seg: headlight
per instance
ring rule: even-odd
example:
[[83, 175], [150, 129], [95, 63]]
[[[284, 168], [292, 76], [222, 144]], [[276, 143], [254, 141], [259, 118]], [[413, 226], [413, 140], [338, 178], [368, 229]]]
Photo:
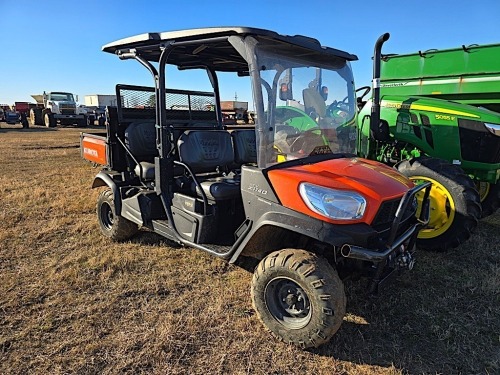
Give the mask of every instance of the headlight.
[[349, 220], [353, 220], [361, 218], [364, 214], [366, 206], [366, 200], [360, 195], [354, 192], [335, 190], [307, 183], [301, 183], [299, 189], [301, 197], [309, 208], [313, 211], [319, 214], [332, 219]]

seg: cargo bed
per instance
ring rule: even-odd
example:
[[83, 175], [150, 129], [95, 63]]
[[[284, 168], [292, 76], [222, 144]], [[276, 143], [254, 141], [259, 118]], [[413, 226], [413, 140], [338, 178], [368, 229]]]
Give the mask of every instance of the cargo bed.
[[80, 146], [81, 154], [82, 158], [94, 163], [105, 166], [109, 166], [109, 161], [110, 159], [108, 143], [106, 133], [80, 133]]

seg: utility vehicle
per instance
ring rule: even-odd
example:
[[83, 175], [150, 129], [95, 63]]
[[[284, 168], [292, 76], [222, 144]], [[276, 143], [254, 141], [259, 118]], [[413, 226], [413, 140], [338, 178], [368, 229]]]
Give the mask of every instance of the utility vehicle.
[[[179, 244], [195, 248], [237, 264], [256, 264], [251, 286], [253, 306], [264, 325], [279, 339], [303, 347], [315, 347], [327, 342], [340, 327], [347, 305], [342, 279], [357, 274], [369, 277], [369, 291], [375, 293], [397, 270], [412, 269], [414, 262], [413, 251], [418, 230], [427, 223], [429, 212], [426, 202], [430, 184], [415, 185], [393, 168], [355, 156], [356, 125], [356, 100], [350, 63], [357, 56], [322, 45], [315, 39], [302, 36], [288, 36], [256, 28], [228, 27], [141, 34], [105, 45], [102, 49], [124, 60], [135, 59], [151, 73], [155, 87], [116, 85], [117, 108], [107, 107], [107, 135], [81, 133], [81, 152], [85, 159], [104, 166], [95, 178], [92, 188], [104, 187], [97, 201], [97, 216], [102, 233], [113, 240], [128, 240], [143, 226]], [[255, 128], [245, 129], [240, 126], [229, 129], [223, 126], [220, 82], [230, 83], [230, 94], [244, 87], [253, 92]], [[315, 79], [319, 67], [322, 71], [321, 86], [328, 88], [330, 97], [344, 99], [344, 115], [335, 118], [318, 113], [301, 126], [295, 124], [296, 110], [310, 104], [316, 96], [309, 83]], [[177, 81], [175, 74], [187, 72], [206, 75], [211, 91], [166, 88], [166, 82]], [[295, 85], [285, 95], [280, 88], [292, 79]], [[417, 213], [417, 193], [425, 203]]]

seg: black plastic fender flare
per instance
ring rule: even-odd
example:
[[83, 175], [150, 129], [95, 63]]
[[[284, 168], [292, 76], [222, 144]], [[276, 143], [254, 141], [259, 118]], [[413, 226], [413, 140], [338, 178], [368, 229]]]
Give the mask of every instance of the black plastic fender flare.
[[116, 183], [112, 177], [107, 173], [101, 170], [96, 176], [92, 184], [92, 189], [104, 186], [108, 186], [112, 190], [115, 208], [115, 215], [121, 215], [122, 202], [120, 192], [118, 187]]
[[341, 246], [346, 243], [352, 243], [353, 239], [349, 234], [337, 229], [335, 224], [330, 224], [323, 221], [289, 209], [279, 205], [273, 205], [274, 210], [269, 211], [260, 217], [257, 221], [252, 223], [252, 227], [250, 228], [246, 237], [232, 254], [229, 261], [234, 264], [240, 255], [245, 253], [247, 246], [255, 235], [259, 235], [259, 230], [265, 227], [270, 227], [279, 228], [302, 235], [316, 241], [331, 245], [332, 247], [337, 246]]

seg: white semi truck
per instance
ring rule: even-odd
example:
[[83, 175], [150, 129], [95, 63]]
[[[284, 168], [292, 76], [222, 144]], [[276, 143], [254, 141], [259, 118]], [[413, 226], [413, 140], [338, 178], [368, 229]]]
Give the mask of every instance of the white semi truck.
[[37, 104], [37, 108], [31, 108], [30, 111], [29, 117], [31, 125], [44, 125], [47, 127], [55, 127], [57, 124], [66, 125], [78, 124], [76, 125], [83, 127], [87, 125], [85, 114], [78, 108], [75, 98], [72, 93], [64, 92], [45, 92], [42, 94], [32, 95]]

